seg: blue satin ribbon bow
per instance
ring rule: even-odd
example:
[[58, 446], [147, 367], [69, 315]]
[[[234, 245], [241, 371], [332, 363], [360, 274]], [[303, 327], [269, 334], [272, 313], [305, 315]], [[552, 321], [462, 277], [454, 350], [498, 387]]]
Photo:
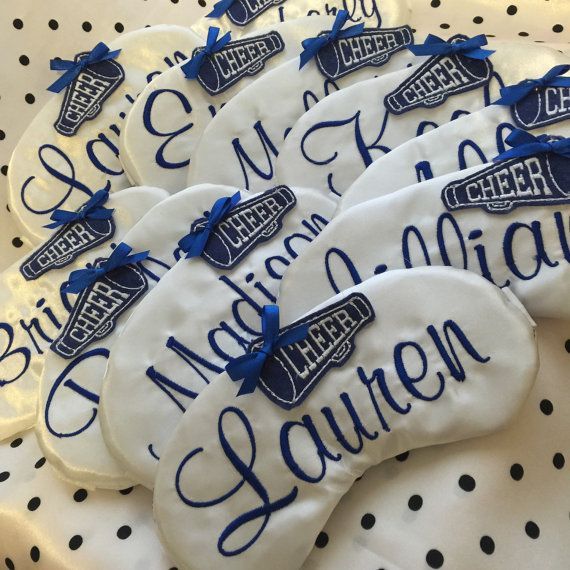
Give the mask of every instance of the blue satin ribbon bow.
[[214, 5], [213, 10], [205, 17], [212, 18], [219, 18], [225, 14], [229, 8], [233, 5], [236, 0], [221, 0]]
[[196, 79], [198, 76], [205, 59], [210, 57], [215, 53], [223, 49], [231, 40], [231, 32], [227, 32], [221, 39], [218, 39], [220, 29], [216, 27], [210, 27], [208, 33], [206, 46], [189, 60], [182, 65], [181, 68], [186, 78], [191, 79]]
[[109, 47], [100, 41], [87, 56], [83, 57], [78, 61], [55, 59], [50, 60], [50, 70], [65, 71], [64, 75], [59, 78], [51, 85], [46, 90], [57, 94], [74, 81], [84, 69], [96, 63], [116, 58], [120, 54], [121, 49], [110, 51]]
[[526, 131], [517, 129], [512, 132], [506, 139], [507, 144], [513, 147], [494, 158], [495, 162], [514, 158], [530, 156], [541, 153], [554, 153], [570, 159], [570, 138], [554, 139], [549, 135], [544, 134], [537, 137]]
[[336, 18], [332, 30], [327, 34], [322, 35], [312, 38], [305, 39], [302, 43], [304, 50], [300, 56], [300, 70], [313, 58], [317, 55], [319, 51], [336, 40], [353, 37], [362, 34], [364, 28], [364, 24], [355, 25], [345, 29], [342, 29], [348, 20], [350, 14], [345, 10], [338, 10]]
[[54, 222], [43, 227], [53, 229], [78, 221], [86, 219], [103, 220], [107, 220], [112, 217], [114, 210], [102, 207], [107, 201], [109, 197], [109, 190], [110, 184], [107, 184], [106, 188], [98, 191], [80, 208], [76, 211], [55, 210], [49, 218]]
[[199, 257], [203, 252], [206, 246], [211, 233], [217, 226], [241, 200], [241, 194], [238, 192], [231, 197], [219, 198], [214, 204], [210, 212], [207, 216], [207, 222], [204, 227], [193, 231], [189, 234], [180, 240], [178, 244], [181, 250], [187, 254], [185, 258], [189, 259], [195, 257]]
[[481, 46], [487, 45], [487, 38], [483, 34], [475, 36], [467, 40], [450, 43], [435, 35], [429, 34], [424, 44], [414, 44], [407, 47], [415, 56], [423, 56], [430, 55], [434, 56], [456, 54], [460, 54], [468, 58], [481, 60], [485, 59], [494, 53], [494, 50], [481, 49]]
[[226, 366], [226, 371], [232, 380], [235, 382], [244, 379], [237, 396], [253, 393], [257, 387], [262, 370], [268, 358], [272, 356], [275, 352], [284, 347], [306, 339], [308, 332], [308, 324], [300, 325], [291, 329], [279, 336], [279, 307], [275, 305], [268, 305], [263, 308], [262, 317], [262, 326], [263, 346], [258, 350], [235, 359]]
[[556, 87], [570, 87], [570, 77], [560, 77], [570, 70], [570, 65], [559, 65], [554, 67], [541, 78], [535, 79], [526, 79], [515, 85], [505, 87], [500, 89], [501, 98], [494, 103], [496, 105], [504, 105], [508, 106], [513, 105], [525, 98], [536, 89], [543, 88], [551, 86]]
[[146, 251], [130, 255], [132, 248], [128, 245], [124, 243], [120, 243], [115, 249], [108, 259], [102, 263], [99, 267], [94, 267], [73, 271], [70, 275], [68, 286], [63, 291], [66, 293], [79, 293], [109, 273], [121, 267], [128, 265], [137, 263], [146, 259], [150, 252]]

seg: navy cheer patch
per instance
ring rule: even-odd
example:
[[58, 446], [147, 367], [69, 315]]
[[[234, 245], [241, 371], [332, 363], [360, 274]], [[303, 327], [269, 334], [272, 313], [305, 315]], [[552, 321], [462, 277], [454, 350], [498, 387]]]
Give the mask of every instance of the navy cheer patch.
[[520, 128], [528, 130], [546, 126], [570, 118], [570, 87], [556, 87], [550, 86], [543, 89], [537, 89], [511, 107], [511, 111], [515, 124]]
[[[100, 341], [112, 332], [120, 315], [128, 309], [140, 298], [144, 295], [148, 288], [148, 282], [139, 264], [129, 264], [121, 267], [107, 274], [80, 293], [60, 336], [53, 342], [51, 349], [60, 356], [66, 359], [74, 358], [93, 342]], [[95, 266], [101, 265], [105, 259], [97, 259]]]
[[35, 280], [52, 269], [60, 269], [70, 264], [82, 254], [112, 238], [115, 232], [115, 222], [111, 218], [106, 220], [90, 219], [84, 219], [62, 226], [56, 233], [28, 258], [24, 262], [20, 267], [20, 272], [27, 281]]
[[[247, 39], [230, 42], [226, 47], [205, 59], [197, 78], [201, 86], [212, 96], [222, 93], [246, 76], [255, 76], [265, 68], [265, 62], [283, 51], [285, 46], [283, 39], [278, 32], [273, 31], [266, 34]], [[205, 48], [196, 48], [193, 53], [194, 57]]]
[[[413, 34], [409, 25], [396, 28], [378, 29], [367, 29], [361, 34], [353, 37], [337, 39], [320, 50], [316, 57], [318, 67], [322, 74], [332, 80], [336, 80], [367, 66], [380, 67], [388, 62], [393, 54], [404, 49], [413, 42]], [[320, 35], [327, 35], [329, 32], [324, 32]]]
[[[343, 366], [354, 352], [356, 335], [367, 325], [375, 319], [375, 313], [368, 299], [362, 293], [353, 293], [342, 300], [306, 317], [283, 329], [281, 333], [299, 325], [308, 324], [309, 330], [307, 338], [303, 341], [283, 347], [268, 358], [260, 376], [259, 387], [269, 399], [284, 409], [291, 409], [301, 404], [304, 400], [331, 369]], [[250, 352], [261, 349], [264, 339], [259, 339], [250, 344]]]
[[225, 12], [229, 19], [235, 24], [239, 26], [245, 26], [267, 10], [275, 6], [283, 4], [286, 0], [236, 0]]
[[[391, 113], [399, 115], [420, 107], [433, 108], [442, 104], [451, 96], [479, 88], [489, 83], [493, 72], [492, 64], [488, 59], [478, 60], [459, 54], [450, 54], [432, 57], [427, 61], [395, 90], [386, 96], [384, 102], [385, 106]], [[465, 35], [456, 35], [449, 41], [454, 42], [468, 39]]]
[[[94, 119], [101, 111], [104, 103], [123, 81], [125, 77], [124, 71], [121, 65], [113, 59], [109, 59], [92, 64], [81, 71], [77, 77], [67, 88], [59, 115], [54, 127], [59, 134], [70, 137], [75, 135], [85, 121]], [[88, 56], [89, 52], [77, 54], [75, 58], [76, 62]]]
[[537, 155], [523, 158], [517, 158], [498, 163], [460, 181], [456, 181], [446, 186], [442, 192], [442, 201], [449, 211], [478, 207], [492, 214], [505, 214], [520, 206], [539, 206], [565, 204], [570, 203], [570, 159], [553, 153], [542, 153]]
[[[282, 228], [284, 216], [294, 208], [297, 202], [293, 191], [285, 186], [280, 186], [263, 193], [233, 208], [226, 218], [218, 224], [211, 233], [201, 257], [212, 266], [221, 269], [231, 269], [241, 262], [254, 248], [274, 237]], [[201, 218], [191, 225], [191, 232], [199, 230], [208, 223], [206, 218]]]

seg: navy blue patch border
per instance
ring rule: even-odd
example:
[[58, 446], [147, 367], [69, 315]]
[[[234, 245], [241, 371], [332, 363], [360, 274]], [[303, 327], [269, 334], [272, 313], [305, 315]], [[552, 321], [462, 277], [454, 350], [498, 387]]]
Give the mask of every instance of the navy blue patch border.
[[[390, 33], [399, 33], [402, 41], [396, 47], [388, 49], [350, 68], [334, 73], [328, 70], [327, 67], [331, 67], [330, 62], [336, 61], [336, 67], [340, 70], [341, 64], [339, 54], [339, 42], [344, 40], [336, 40], [327, 46], [320, 50], [316, 57], [317, 67], [324, 76], [334, 81], [342, 78], [360, 69], [367, 67], [381, 67], [389, 62], [393, 55], [403, 50], [414, 41], [413, 32], [410, 26], [405, 25], [397, 28], [382, 28], [366, 29], [356, 37], [372, 36], [377, 35], [387, 35]], [[319, 36], [326, 35], [330, 32], [323, 32]]]
[[[315, 373], [294, 402], [286, 402], [271, 390], [267, 384], [265, 375], [269, 368], [276, 367], [282, 370], [294, 384], [294, 373], [287, 368], [286, 359], [282, 354], [287, 348], [281, 349], [268, 358], [261, 374], [259, 387], [270, 400], [285, 410], [289, 410], [299, 406], [312, 392], [331, 369], [344, 366], [352, 355], [356, 347], [355, 342], [356, 337], [362, 329], [375, 320], [375, 312], [372, 305], [366, 296], [361, 293], [352, 293], [343, 299], [303, 318], [284, 328], [280, 331], [281, 335], [294, 327], [304, 324], [310, 326], [341, 309], [351, 305], [361, 318], [358, 325], [342, 343], [337, 349], [335, 354], [327, 359], [323, 366], [317, 369]], [[264, 340], [260, 338], [253, 341], [249, 348], [250, 352], [261, 349]]]
[[[563, 113], [554, 117], [540, 119], [543, 106], [541, 98], [546, 96], [547, 89], [554, 89], [559, 90], [566, 89], [570, 93], [570, 87], [550, 87], [546, 88], [542, 88], [532, 92], [526, 97], [511, 107], [511, 113], [513, 120], [518, 127], [525, 130], [530, 130], [546, 126], [570, 119], [570, 109]], [[534, 114], [535, 120], [524, 120], [522, 116], [526, 110], [539, 109]]]
[[[552, 186], [551, 191], [560, 193], [558, 197], [550, 198], [505, 198], [501, 200], [478, 203], [468, 202], [458, 197], [458, 191], [465, 191], [465, 186], [470, 183], [528, 159], [530, 157], [516, 158], [500, 162], [463, 179], [452, 182], [444, 187], [441, 193], [441, 199], [447, 210], [451, 212], [473, 208], [480, 208], [491, 214], [508, 214], [518, 207], [555, 206], [561, 204], [570, 204], [570, 159], [549, 153], [534, 155], [540, 162], [543, 174], [546, 174], [548, 178], [547, 182]], [[561, 184], [556, 178], [556, 174], [565, 178], [565, 183]], [[564, 193], [563, 187], [568, 188], [569, 195]]]

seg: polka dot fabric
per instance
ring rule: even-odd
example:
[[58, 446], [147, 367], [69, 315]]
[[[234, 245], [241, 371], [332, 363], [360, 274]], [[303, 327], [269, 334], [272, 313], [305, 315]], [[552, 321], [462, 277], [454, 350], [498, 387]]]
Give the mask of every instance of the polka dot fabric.
[[[517, 422], [503, 432], [487, 438], [403, 454], [365, 474], [343, 501], [317, 539], [314, 550], [304, 570], [399, 570], [440, 568], [458, 570], [570, 569], [570, 463], [570, 390], [568, 374], [570, 367], [570, 322], [541, 321], [539, 331], [542, 366], [538, 382]], [[151, 494], [139, 487], [113, 492], [77, 488], [60, 480], [42, 455], [31, 432], [0, 444], [0, 569], [70, 569], [93, 570], [102, 568], [173, 570], [174, 564], [165, 557], [152, 519]], [[50, 95], [44, 88], [54, 79], [48, 68], [50, 58], [73, 53], [144, 26], [161, 23], [188, 24], [211, 9], [214, 0], [99, 0], [72, 4], [67, 0], [2, 2], [0, 24], [2, 51], [1, 77], [10, 78], [0, 83], [0, 270], [29, 250], [6, 206], [7, 163], [20, 135]], [[484, 33], [501, 38], [556, 43], [558, 49], [567, 50], [570, 30], [570, 2], [565, 0], [409, 0], [415, 13], [411, 24], [416, 30], [441, 35]]]

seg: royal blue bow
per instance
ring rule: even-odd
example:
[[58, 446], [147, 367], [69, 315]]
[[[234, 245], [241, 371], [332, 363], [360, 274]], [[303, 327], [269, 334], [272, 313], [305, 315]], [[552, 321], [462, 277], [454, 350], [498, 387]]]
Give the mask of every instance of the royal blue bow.
[[279, 336], [279, 307], [275, 305], [268, 305], [263, 308], [262, 317], [262, 328], [263, 344], [260, 349], [235, 359], [226, 366], [226, 371], [234, 382], [244, 379], [237, 396], [254, 393], [263, 368], [268, 358], [281, 348], [303, 340], [308, 336], [308, 324], [300, 325], [289, 330], [283, 334]]
[[537, 137], [526, 131], [518, 129], [511, 132], [505, 141], [513, 148], [506, 151], [493, 159], [496, 162], [513, 158], [530, 156], [542, 153], [554, 153], [570, 159], [570, 138], [554, 138], [546, 134], [541, 135]]
[[342, 29], [348, 20], [350, 14], [345, 10], [339, 10], [332, 28], [331, 32], [312, 38], [305, 39], [302, 43], [304, 50], [300, 56], [300, 69], [302, 69], [311, 59], [315, 57], [321, 49], [338, 39], [353, 37], [362, 34], [364, 28], [364, 24], [355, 25], [345, 29]]
[[203, 252], [206, 246], [211, 233], [217, 226], [241, 200], [241, 194], [238, 192], [231, 197], [219, 198], [214, 204], [209, 214], [207, 214], [207, 222], [205, 226], [194, 230], [189, 234], [180, 240], [178, 244], [181, 250], [186, 253], [186, 259], [200, 256]]
[[237, 0], [221, 0], [215, 4], [212, 11], [206, 17], [213, 18], [219, 18], [224, 15], [227, 11], [233, 4]]
[[429, 34], [424, 44], [414, 44], [407, 47], [414, 55], [419, 56], [431, 55], [434, 56], [456, 54], [460, 54], [468, 58], [481, 60], [485, 59], [495, 52], [491, 50], [481, 49], [481, 46], [487, 45], [487, 38], [482, 34], [466, 40], [463, 40], [452, 43], [448, 42], [437, 36]]
[[532, 92], [537, 89], [551, 86], [556, 87], [570, 87], [570, 77], [559, 77], [570, 70], [570, 65], [559, 65], [554, 67], [541, 78], [537, 79], [527, 79], [515, 85], [505, 87], [500, 89], [501, 98], [493, 104], [509, 106], [513, 105], [526, 97]]
[[48, 87], [48, 91], [55, 93], [59, 93], [77, 77], [83, 70], [91, 65], [117, 57], [121, 51], [120, 49], [111, 51], [107, 45], [100, 41], [86, 56], [82, 57], [77, 61], [54, 59], [50, 60], [50, 70], [65, 71], [65, 74]]
[[110, 184], [108, 183], [106, 188], [98, 191], [81, 207], [77, 211], [55, 210], [52, 214], [50, 218], [54, 222], [43, 227], [50, 229], [54, 229], [67, 224], [86, 219], [103, 220], [107, 220], [112, 217], [114, 210], [102, 207], [107, 201], [109, 197], [109, 192]]
[[150, 252], [146, 251], [130, 255], [132, 248], [128, 245], [124, 243], [120, 243], [115, 249], [109, 258], [99, 266], [74, 271], [70, 274], [69, 283], [64, 290], [65, 293], [79, 293], [109, 273], [121, 267], [131, 264], [137, 263], [147, 258]]
[[191, 79], [196, 79], [198, 76], [205, 59], [222, 50], [231, 40], [231, 33], [227, 32], [222, 38], [218, 40], [220, 29], [216, 27], [210, 27], [208, 33], [206, 45], [204, 48], [199, 51], [189, 60], [182, 65], [181, 68], [186, 78]]

